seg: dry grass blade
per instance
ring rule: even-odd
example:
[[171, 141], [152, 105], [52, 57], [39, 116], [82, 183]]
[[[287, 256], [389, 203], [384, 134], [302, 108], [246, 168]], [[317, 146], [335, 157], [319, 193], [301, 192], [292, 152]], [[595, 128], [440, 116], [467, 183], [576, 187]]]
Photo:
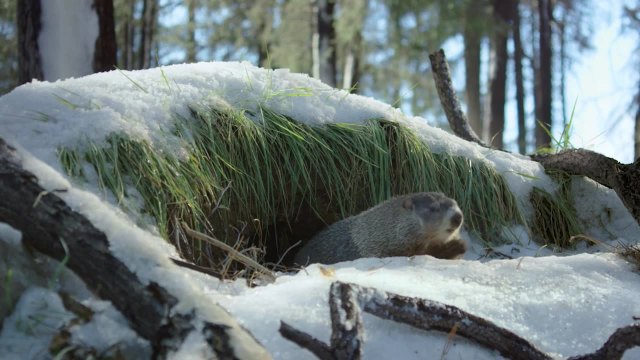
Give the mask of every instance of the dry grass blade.
[[231, 258], [254, 270], [263, 275], [264, 279], [270, 282], [274, 282], [276, 278], [275, 274], [270, 270], [249, 257], [237, 251], [237, 250], [223, 242], [200, 232], [191, 229], [187, 224], [183, 222], [182, 226], [186, 234], [199, 240], [204, 241], [227, 252]]

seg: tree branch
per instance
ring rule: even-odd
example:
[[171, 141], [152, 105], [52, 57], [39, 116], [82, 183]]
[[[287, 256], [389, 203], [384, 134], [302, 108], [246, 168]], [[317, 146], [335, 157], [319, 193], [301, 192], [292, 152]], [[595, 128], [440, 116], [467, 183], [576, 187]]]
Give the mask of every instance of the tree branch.
[[449, 68], [444, 51], [442, 49], [429, 55], [432, 69], [432, 73], [440, 101], [447, 117], [450, 126], [455, 135], [465, 140], [477, 143], [485, 147], [489, 147], [477, 136], [469, 124], [465, 114], [462, 110], [454, 89], [452, 83]]
[[588, 177], [601, 184], [614, 190], [635, 219], [640, 225], [640, 157], [633, 164], [622, 164], [613, 159], [592, 151], [584, 149], [571, 149], [556, 154], [542, 155], [536, 155], [532, 156], [533, 160], [538, 162], [546, 169], [550, 169], [563, 171], [571, 175], [580, 175]]

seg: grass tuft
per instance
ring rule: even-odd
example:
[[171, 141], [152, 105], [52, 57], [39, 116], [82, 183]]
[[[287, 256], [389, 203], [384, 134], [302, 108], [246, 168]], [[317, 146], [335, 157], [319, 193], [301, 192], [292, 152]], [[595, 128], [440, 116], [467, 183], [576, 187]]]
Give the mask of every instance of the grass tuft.
[[535, 187], [530, 194], [530, 200], [534, 209], [534, 214], [532, 226], [532, 230], [534, 237], [537, 241], [547, 245], [552, 245], [557, 248], [574, 248], [577, 240], [584, 239], [583, 233], [577, 217], [577, 213], [573, 205], [571, 190], [571, 178], [568, 174], [559, 172], [548, 173], [560, 185], [555, 194], [551, 194], [545, 190]]
[[[296, 241], [308, 238], [327, 224], [366, 209], [395, 195], [423, 191], [440, 191], [457, 200], [464, 213], [467, 228], [491, 245], [501, 244], [503, 227], [518, 223], [528, 226], [504, 180], [493, 168], [466, 158], [434, 153], [409, 129], [395, 122], [373, 119], [363, 124], [334, 123], [316, 127], [308, 126], [265, 108], [259, 108], [257, 112], [208, 108], [192, 108], [190, 116], [176, 117], [175, 133], [187, 146], [188, 157], [180, 157], [155, 149], [147, 142], [134, 140], [122, 135], [111, 135], [105, 147], [90, 143], [78, 149], [59, 149], [60, 161], [70, 176], [82, 177], [82, 162], [88, 162], [97, 173], [101, 186], [113, 193], [118, 201], [124, 200], [131, 186], [142, 196], [145, 211], [155, 219], [161, 235], [176, 245], [185, 258], [200, 265], [232, 271], [239, 270], [230, 264], [226, 254], [195, 238], [189, 238], [180, 230], [182, 221], [191, 229], [217, 238], [264, 263], [275, 263]], [[563, 215], [542, 216], [532, 229], [549, 239], [564, 238], [547, 229], [557, 227], [544, 221], [571, 222], [571, 210], [552, 199], [543, 204], [545, 211], [556, 211]]]

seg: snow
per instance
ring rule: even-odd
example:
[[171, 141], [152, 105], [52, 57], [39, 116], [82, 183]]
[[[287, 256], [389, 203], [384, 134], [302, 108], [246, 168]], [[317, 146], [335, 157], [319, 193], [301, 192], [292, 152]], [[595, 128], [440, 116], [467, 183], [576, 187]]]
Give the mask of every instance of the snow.
[[[330, 322], [327, 302], [329, 286], [333, 281], [350, 282], [408, 296], [424, 298], [456, 306], [513, 331], [531, 341], [542, 350], [563, 357], [591, 352], [601, 346], [616, 329], [634, 322], [632, 317], [640, 312], [640, 304], [637, 300], [640, 289], [640, 282], [630, 265], [611, 254], [593, 255], [584, 254], [567, 257], [526, 258], [513, 260], [496, 260], [483, 263], [476, 261], [448, 261], [425, 257], [386, 259], [364, 259], [332, 266], [332, 271], [321, 271], [320, 266], [313, 265], [294, 276], [280, 277], [276, 283], [239, 295], [215, 299], [235, 316], [274, 353], [278, 352], [281, 359], [297, 359], [300, 355], [296, 346], [279, 336], [277, 329], [281, 319], [328, 342], [330, 334]], [[434, 333], [428, 336], [423, 332], [365, 315], [366, 344], [364, 358], [377, 358], [422, 359], [437, 358], [446, 342], [447, 335]], [[459, 343], [448, 353], [451, 359], [494, 358], [495, 354], [470, 343]], [[402, 346], [389, 346], [401, 342]]]
[[38, 41], [38, 45], [40, 50], [43, 74], [45, 80], [51, 81], [87, 75], [93, 72], [92, 68], [95, 44], [99, 31], [97, 14], [93, 8], [93, 0], [48, 0], [41, 2], [42, 14], [41, 30]]
[[[137, 72], [113, 71], [71, 80], [25, 84], [0, 99], [0, 136], [16, 148], [25, 168], [37, 176], [42, 187], [48, 190], [66, 189], [55, 193], [107, 235], [112, 253], [144, 282], [156, 281], [180, 299], [175, 311], [194, 312], [199, 320], [221, 319], [233, 328], [233, 345], [249, 341], [227, 311], [278, 359], [312, 358], [310, 354], [284, 339], [276, 332], [281, 319], [327, 342], [329, 337], [328, 287], [332, 281], [341, 280], [409, 296], [417, 296], [454, 305], [512, 330], [545, 351], [561, 358], [596, 350], [616, 328], [634, 323], [633, 316], [640, 316], [640, 279], [630, 264], [612, 254], [579, 254], [559, 257], [529, 241], [526, 230], [516, 226], [503, 230], [520, 243], [494, 249], [516, 259], [479, 261], [483, 249], [463, 232], [472, 247], [463, 261], [445, 261], [426, 257], [358, 260], [323, 268], [315, 264], [297, 274], [280, 274], [275, 284], [252, 288], [219, 280], [174, 265], [168, 257], [178, 257], [177, 250], [151, 231], [140, 227], [94, 184], [78, 184], [64, 176], [55, 151], [61, 146], [82, 147], [89, 140], [102, 143], [110, 133], [124, 131], [131, 137], [147, 141], [161, 151], [183, 154], [187, 151], [179, 139], [171, 135], [175, 113], [186, 114], [188, 107], [211, 104], [253, 110], [261, 105], [313, 126], [333, 122], [359, 122], [373, 118], [388, 118], [412, 127], [435, 151], [459, 155], [491, 165], [502, 174], [528, 214], [528, 193], [534, 185], [552, 191], [556, 186], [539, 165], [517, 155], [481, 148], [428, 125], [425, 119], [406, 116], [387, 104], [327, 87], [317, 80], [285, 70], [263, 70], [246, 63], [223, 63], [216, 62], [164, 67]], [[4, 320], [0, 334], [0, 352], [11, 358], [47, 358], [47, 348], [54, 332], [73, 317], [62, 306], [56, 292], [62, 288], [78, 295], [78, 299], [97, 312], [92, 321], [73, 330], [73, 341], [101, 349], [121, 340], [132, 358], [149, 352], [146, 342], [135, 336], [120, 314], [109, 304], [90, 296], [71, 281], [60, 281], [47, 288], [34, 284], [23, 292], [12, 314]], [[588, 180], [577, 179], [573, 187], [578, 213], [590, 236], [608, 243], [637, 241], [640, 229], [614, 192]], [[418, 330], [365, 315], [365, 358], [438, 358], [447, 341], [446, 335]], [[499, 355], [457, 337], [446, 359], [497, 359]], [[210, 355], [199, 332], [190, 335], [173, 358], [202, 358]], [[26, 336], [21, 323], [40, 313], [58, 315], [47, 324], [48, 333]], [[0, 222], [0, 244], [9, 244], [15, 250], [21, 235]], [[640, 358], [638, 351], [625, 355], [627, 359]], [[246, 359], [260, 354], [243, 354]], [[602, 247], [581, 250], [600, 251]]]

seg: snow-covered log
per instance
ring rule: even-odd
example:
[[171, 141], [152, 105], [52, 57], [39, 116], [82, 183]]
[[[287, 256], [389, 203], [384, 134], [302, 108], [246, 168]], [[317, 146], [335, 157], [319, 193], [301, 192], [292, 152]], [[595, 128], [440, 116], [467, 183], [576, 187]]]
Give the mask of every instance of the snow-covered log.
[[84, 217], [70, 208], [55, 192], [64, 190], [45, 191], [38, 183], [35, 176], [22, 168], [21, 162], [13, 149], [0, 137], [0, 200], [0, 221], [8, 224], [21, 232], [24, 244], [57, 260], [67, 259], [66, 266], [78, 275], [97, 296], [110, 301], [128, 320], [132, 328], [142, 337], [149, 340], [153, 347], [154, 358], [164, 358], [172, 352], [178, 350], [187, 337], [193, 332], [201, 332], [214, 355], [221, 358], [269, 358], [267, 352], [248, 334], [239, 339], [237, 333], [244, 330], [229, 316], [199, 322], [193, 311], [175, 310], [179, 299], [157, 283], [145, 284], [123, 263], [111, 254], [107, 237]]

